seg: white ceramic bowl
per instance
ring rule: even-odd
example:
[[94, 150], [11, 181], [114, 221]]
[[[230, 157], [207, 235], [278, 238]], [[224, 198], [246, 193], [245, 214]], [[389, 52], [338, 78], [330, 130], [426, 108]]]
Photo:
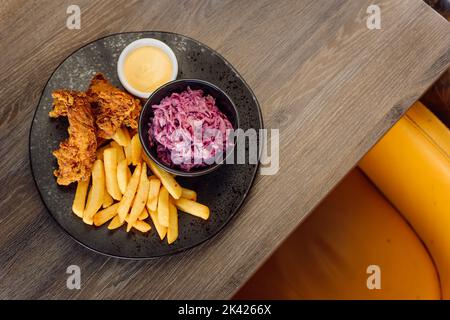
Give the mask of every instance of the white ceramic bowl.
[[167, 54], [171, 62], [172, 66], [172, 74], [170, 80], [171, 82], [177, 78], [178, 70], [178, 63], [175, 55], [171, 48], [163, 42], [159, 40], [151, 38], [143, 38], [132, 42], [126, 46], [120, 54], [117, 66], [117, 70], [119, 79], [126, 90], [132, 94], [138, 97], [143, 98], [147, 98], [154, 92], [143, 92], [136, 89], [129, 84], [124, 74], [124, 65], [125, 59], [129, 53], [136, 49], [140, 47], [148, 46], [152, 46], [160, 49]]

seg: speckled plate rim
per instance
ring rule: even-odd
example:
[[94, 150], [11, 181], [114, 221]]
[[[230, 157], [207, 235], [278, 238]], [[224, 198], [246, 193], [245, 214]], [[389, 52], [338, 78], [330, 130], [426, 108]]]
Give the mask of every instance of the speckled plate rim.
[[[34, 122], [39, 106], [44, 94], [45, 89], [52, 78], [54, 74], [65, 61], [81, 49], [95, 42], [106, 38], [124, 34], [152, 32], [170, 34], [186, 38], [206, 48], [223, 60], [225, 63], [236, 75], [248, 89], [257, 107], [258, 116], [258, 120], [261, 124], [261, 128], [264, 128], [263, 118], [260, 105], [252, 89], [230, 62], [223, 57], [220, 53], [201, 42], [188, 36], [181, 34], [172, 32], [152, 30], [147, 30], [143, 31], [132, 31], [113, 33], [90, 41], [82, 45], [73, 51], [58, 64], [51, 74], [43, 87], [37, 104], [34, 111], [28, 137], [28, 155], [31, 172], [35, 186], [47, 212], [62, 230], [72, 239], [81, 246], [99, 254], [109, 257], [127, 260], [148, 260], [157, 259], [163, 257], [175, 255], [191, 249], [200, 245], [213, 238], [223, 231], [223, 230], [237, 214], [246, 201], [250, 190], [253, 186], [259, 169], [262, 151], [261, 147], [257, 157], [258, 162], [252, 174], [251, 182], [244, 193], [241, 201], [231, 213], [223, 224], [218, 228], [216, 232], [191, 245], [169, 253], [157, 255], [149, 257], [130, 257], [122, 255], [116, 255], [103, 252], [94, 248], [78, 239], [67, 230], [56, 218], [50, 211], [43, 197], [36, 180], [31, 157], [31, 138]], [[262, 136], [259, 142], [261, 146], [264, 141]]]

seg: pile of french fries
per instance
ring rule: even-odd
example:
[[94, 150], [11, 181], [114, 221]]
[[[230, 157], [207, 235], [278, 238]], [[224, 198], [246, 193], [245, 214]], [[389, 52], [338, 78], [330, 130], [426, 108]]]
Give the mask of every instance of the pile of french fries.
[[127, 233], [133, 228], [143, 233], [151, 231], [150, 219], [162, 241], [167, 236], [168, 245], [172, 243], [178, 238], [178, 210], [205, 219], [209, 218], [210, 211], [208, 207], [197, 202], [197, 195], [195, 191], [181, 187], [172, 175], [159, 167], [149, 158], [144, 153], [137, 133], [131, 138], [127, 128], [121, 128], [116, 132], [111, 141], [97, 150], [97, 158], [94, 164], [91, 176], [92, 183], [89, 190], [90, 181], [79, 181], [77, 187], [72, 208], [73, 212], [87, 224], [91, 225], [100, 226], [109, 221], [108, 229], [113, 230], [125, 225]]

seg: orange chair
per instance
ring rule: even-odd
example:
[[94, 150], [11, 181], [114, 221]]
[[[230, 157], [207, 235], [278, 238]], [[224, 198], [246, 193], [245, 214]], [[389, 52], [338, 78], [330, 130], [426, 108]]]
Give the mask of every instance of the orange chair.
[[[450, 131], [420, 103], [416, 103], [407, 113], [362, 160], [359, 168], [354, 169], [327, 197], [234, 297], [238, 299], [429, 299], [450, 298]], [[370, 283], [376, 273], [381, 288], [373, 288]], [[380, 268], [376, 272], [372, 268]]]
[[429, 251], [437, 267], [441, 282], [443, 298], [450, 299], [450, 131], [427, 109], [420, 103], [416, 103], [407, 113], [371, 151], [359, 162], [362, 169], [373, 182], [402, 214], [416, 232]]

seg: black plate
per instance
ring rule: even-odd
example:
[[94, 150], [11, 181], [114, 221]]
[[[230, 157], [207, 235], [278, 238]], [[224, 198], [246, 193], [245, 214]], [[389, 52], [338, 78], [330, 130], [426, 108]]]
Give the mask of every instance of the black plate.
[[146, 37], [159, 39], [170, 46], [178, 59], [179, 69], [178, 78], [194, 78], [203, 79], [219, 86], [233, 99], [239, 111], [241, 128], [245, 130], [251, 128], [258, 130], [263, 126], [259, 104], [251, 90], [234, 68], [225, 59], [212, 49], [193, 39], [177, 34], [162, 32], [131, 32], [111, 35], [97, 40], [82, 47], [65, 59], [52, 74], [44, 89], [35, 113], [30, 133], [30, 158], [33, 175], [39, 192], [49, 212], [67, 233], [81, 244], [97, 252], [116, 257], [140, 259], [173, 254], [195, 246], [217, 234], [230, 220], [242, 204], [250, 189], [258, 168], [257, 164], [233, 165], [225, 165], [208, 175], [194, 178], [177, 178], [181, 185], [196, 190], [198, 194], [198, 201], [210, 207], [211, 213], [209, 220], [205, 221], [183, 213], [179, 213], [179, 237], [175, 243], [168, 245], [166, 241], [160, 241], [153, 226], [148, 235], [135, 232], [126, 233], [123, 228], [110, 232], [105, 225], [98, 228], [86, 225], [72, 213], [71, 208], [76, 186], [73, 184], [67, 187], [57, 185], [52, 171], [56, 168], [56, 161], [51, 152], [58, 148], [59, 142], [67, 137], [67, 119], [50, 119], [47, 114], [51, 109], [51, 92], [59, 88], [86, 90], [95, 72], [102, 72], [115, 85], [121, 87], [116, 70], [116, 63], [123, 48], [132, 41]]

